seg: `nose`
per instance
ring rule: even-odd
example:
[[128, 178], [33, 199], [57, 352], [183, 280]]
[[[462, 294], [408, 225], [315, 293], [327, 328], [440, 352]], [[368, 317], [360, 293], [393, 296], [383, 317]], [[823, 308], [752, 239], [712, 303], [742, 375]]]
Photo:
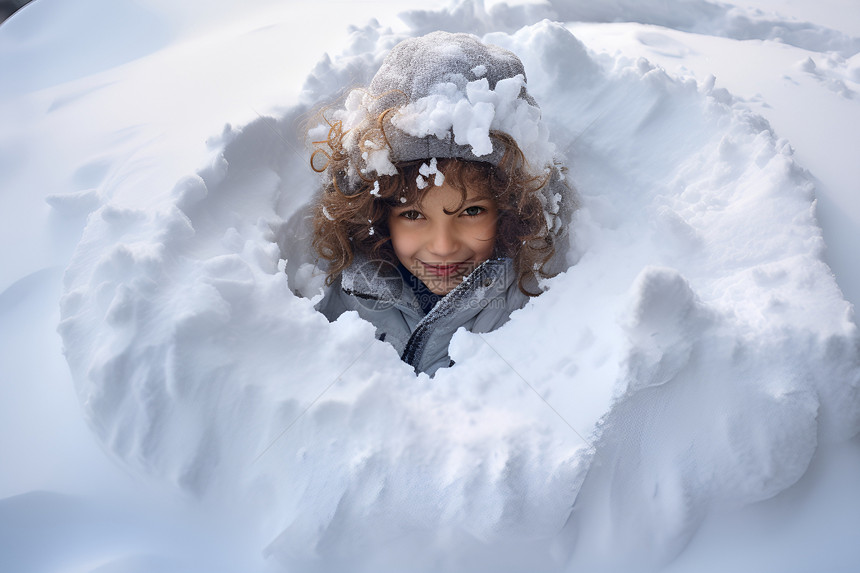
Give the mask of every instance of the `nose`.
[[427, 251], [439, 260], [432, 262], [450, 262], [451, 256], [458, 252], [460, 245], [460, 241], [453, 229], [448, 225], [436, 225], [430, 231], [426, 245]]

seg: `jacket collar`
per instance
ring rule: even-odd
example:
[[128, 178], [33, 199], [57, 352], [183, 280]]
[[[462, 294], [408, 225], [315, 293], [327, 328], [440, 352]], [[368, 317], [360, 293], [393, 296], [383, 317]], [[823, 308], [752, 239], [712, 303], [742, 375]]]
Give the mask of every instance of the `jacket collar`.
[[362, 298], [374, 299], [385, 302], [393, 302], [401, 299], [405, 290], [402, 278], [396, 266], [388, 261], [377, 259], [370, 259], [364, 255], [356, 254], [351, 265], [342, 271], [341, 278], [341, 287], [347, 293]]
[[[363, 255], [356, 255], [352, 264], [342, 272], [341, 287], [346, 293], [362, 298], [374, 299], [383, 302], [420, 308], [412, 290], [404, 282], [396, 266], [390, 262], [376, 259], [372, 260]], [[514, 278], [513, 261], [508, 258], [498, 258], [485, 261], [476, 267], [461, 283], [441, 300], [463, 301], [477, 294], [482, 295], [490, 291], [505, 290]]]

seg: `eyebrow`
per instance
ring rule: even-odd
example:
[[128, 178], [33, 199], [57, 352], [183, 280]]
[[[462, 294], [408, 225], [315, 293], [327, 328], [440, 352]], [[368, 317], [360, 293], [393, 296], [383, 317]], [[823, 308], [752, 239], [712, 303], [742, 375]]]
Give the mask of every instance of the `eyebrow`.
[[[474, 195], [470, 195], [470, 191], [467, 187], [466, 195], [458, 208], [462, 208], [471, 203], [484, 201], [492, 203], [499, 207], [496, 198], [489, 192], [479, 192]], [[389, 207], [389, 211], [403, 212], [414, 209], [418, 209], [422, 208], [421, 203], [421, 195], [414, 201], [403, 203], [392, 200]]]

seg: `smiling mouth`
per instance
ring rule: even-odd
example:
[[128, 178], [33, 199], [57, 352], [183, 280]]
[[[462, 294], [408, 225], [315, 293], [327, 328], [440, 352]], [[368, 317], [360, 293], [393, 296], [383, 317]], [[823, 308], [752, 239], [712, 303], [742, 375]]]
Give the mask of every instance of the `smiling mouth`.
[[459, 274], [465, 263], [459, 263], [444, 265], [432, 265], [421, 261], [421, 263], [428, 274], [441, 278], [451, 277]]

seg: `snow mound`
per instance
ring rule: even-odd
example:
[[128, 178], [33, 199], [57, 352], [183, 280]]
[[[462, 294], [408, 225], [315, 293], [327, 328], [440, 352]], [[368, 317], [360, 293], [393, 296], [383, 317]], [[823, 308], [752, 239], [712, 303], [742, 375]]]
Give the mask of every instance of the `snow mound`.
[[743, 40], [772, 40], [817, 52], [834, 52], [847, 58], [860, 52], [860, 39], [820, 25], [788, 19], [753, 8], [745, 8], [704, 0], [678, 0], [674, 2], [658, 0], [547, 0], [543, 2], [507, 3], [493, 3], [488, 9], [483, 0], [456, 0], [449, 6], [436, 10], [410, 10], [400, 16], [419, 34], [439, 29], [454, 32], [486, 33], [497, 30], [514, 31], [526, 24], [533, 24], [545, 19], [569, 22], [594, 22], [598, 23], [631, 22], [660, 26], [686, 31]]
[[344, 58], [321, 61], [306, 84], [304, 102], [275, 118], [263, 118], [211, 140], [211, 164], [169, 189], [153, 189], [143, 198], [134, 171], [111, 178], [66, 271], [60, 330], [81, 401], [96, 433], [111, 451], [134, 468], [171, 480], [197, 495], [227, 496], [257, 514], [268, 555], [295, 568], [547, 570], [583, 563], [611, 563], [616, 555], [654, 564], [677, 552], [713, 504], [739, 505], [772, 496], [802, 476], [820, 439], [842, 439], [858, 432], [858, 340], [850, 312], [821, 256], [823, 245], [814, 215], [811, 178], [793, 162], [790, 146], [721, 89], [673, 79], [646, 62], [591, 56], [563, 26], [543, 22], [511, 34], [493, 33], [483, 39], [519, 54], [529, 74], [529, 86], [584, 202], [573, 223], [572, 268], [547, 283], [548, 289], [492, 334], [457, 333], [449, 351], [456, 365], [430, 378], [412, 373], [389, 345], [374, 339], [372, 326], [349, 312], [331, 324], [312, 308], [319, 278], [312, 277], [303, 209], [317, 186], [293, 127], [310, 106], [356, 77], [370, 78], [397, 37], [369, 28], [358, 30]]

